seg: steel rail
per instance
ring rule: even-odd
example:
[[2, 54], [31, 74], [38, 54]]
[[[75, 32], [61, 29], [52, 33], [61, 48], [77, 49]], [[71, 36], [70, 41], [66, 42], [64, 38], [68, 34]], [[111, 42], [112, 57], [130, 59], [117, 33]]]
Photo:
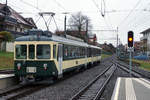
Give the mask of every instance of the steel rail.
[[[76, 100], [80, 98], [80, 96], [82, 96], [94, 83], [103, 75], [115, 64], [112, 64], [108, 67], [94, 79], [87, 85], [83, 88], [70, 99], [71, 100]], [[110, 79], [113, 73], [115, 70], [111, 73], [111, 75], [109, 75], [109, 76], [105, 82], [104, 82], [102, 86], [98, 91], [93, 99], [93, 100], [97, 100], [100, 96], [101, 95], [103, 90], [105, 87], [107, 83]]]
[[[132, 70], [131, 74], [136, 77], [140, 77], [138, 78], [144, 77], [150, 79], [150, 76], [147, 76], [133, 69]], [[127, 72], [129, 72], [128, 65], [125, 65], [118, 62], [116, 62], [119, 66], [119, 67]], [[121, 67], [122, 66], [124, 67]]]
[[97, 94], [93, 100], [98, 100], [102, 94], [104, 89], [105, 89], [105, 88], [107, 84], [111, 78], [116, 69], [116, 66], [114, 70], [109, 77], [107, 79]]
[[13, 100], [23, 97], [36, 91], [44, 88], [48, 86], [44, 86], [42, 85], [40, 86], [33, 86], [35, 87], [31, 86], [19, 86], [15, 88], [17, 89], [13, 89], [9, 91], [5, 92], [1, 94], [0, 93], [1, 98], [0, 99]]

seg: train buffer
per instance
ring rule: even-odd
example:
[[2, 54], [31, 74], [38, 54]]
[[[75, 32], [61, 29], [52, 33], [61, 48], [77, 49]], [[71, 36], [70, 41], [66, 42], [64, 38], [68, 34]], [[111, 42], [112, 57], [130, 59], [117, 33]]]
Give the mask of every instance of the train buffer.
[[124, 77], [121, 77], [117, 78], [117, 79], [114, 90], [113, 89], [113, 93], [111, 99], [112, 100], [150, 100], [150, 81], [147, 80], [143, 78], [126, 78], [128, 77], [124, 78], [126, 77], [122, 78]]

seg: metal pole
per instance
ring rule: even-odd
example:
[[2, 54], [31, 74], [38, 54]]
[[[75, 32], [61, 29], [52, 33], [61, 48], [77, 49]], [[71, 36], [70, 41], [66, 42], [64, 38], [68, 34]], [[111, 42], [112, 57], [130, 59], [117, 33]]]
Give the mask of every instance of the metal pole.
[[130, 68], [129, 67], [130, 71], [129, 73], [130, 75], [131, 78], [132, 65], [132, 49], [130, 47], [130, 54], [129, 58], [130, 62], [129, 60], [129, 66]]
[[117, 58], [118, 56], [118, 32], [117, 34]]
[[65, 14], [64, 25], [64, 34], [66, 38], [66, 16]]
[[86, 39], [85, 39], [88, 44], [88, 20], [86, 20]]
[[7, 0], [6, 1], [6, 7], [7, 5]]
[[116, 48], [117, 58], [118, 56], [118, 26], [117, 28], [117, 44]]
[[[118, 58], [118, 26], [117, 28], [117, 41], [116, 46], [117, 44], [116, 48], [116, 53]], [[118, 62], [117, 60], [116, 67], [119, 65], [117, 64]]]
[[42, 14], [42, 17], [45, 23], [47, 30], [48, 32], [49, 30], [49, 28], [46, 21], [43, 16]]

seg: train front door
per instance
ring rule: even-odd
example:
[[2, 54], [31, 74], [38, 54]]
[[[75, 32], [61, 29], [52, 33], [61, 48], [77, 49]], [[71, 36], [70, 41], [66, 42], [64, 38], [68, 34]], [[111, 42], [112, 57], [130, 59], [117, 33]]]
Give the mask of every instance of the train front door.
[[58, 73], [59, 75], [58, 74], [59, 78], [63, 77], [62, 65], [63, 57], [63, 48], [62, 44], [59, 44], [58, 47], [58, 61], [59, 71]]

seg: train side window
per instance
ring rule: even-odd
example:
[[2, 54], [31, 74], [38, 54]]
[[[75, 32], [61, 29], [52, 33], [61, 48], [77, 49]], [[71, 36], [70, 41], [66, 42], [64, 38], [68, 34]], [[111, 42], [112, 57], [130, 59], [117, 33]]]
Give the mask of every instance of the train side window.
[[53, 57], [55, 60], [56, 56], [56, 45], [53, 45]]
[[68, 57], [71, 58], [71, 46], [68, 46]]
[[101, 56], [101, 52], [102, 52], [101, 50], [99, 51], [100, 53]]
[[73, 45], [72, 54], [73, 58], [75, 58], [75, 52], [76, 50], [74, 46]]
[[67, 59], [68, 55], [68, 46], [67, 45], [63, 45], [63, 59]]
[[29, 45], [29, 59], [34, 59], [35, 57], [35, 46], [33, 45]]
[[57, 62], [59, 58], [59, 48], [58, 46], [57, 53]]
[[92, 55], [92, 51], [90, 47], [89, 49], [89, 57], [93, 56]]
[[79, 58], [80, 54], [80, 48], [77, 47], [77, 58]]

